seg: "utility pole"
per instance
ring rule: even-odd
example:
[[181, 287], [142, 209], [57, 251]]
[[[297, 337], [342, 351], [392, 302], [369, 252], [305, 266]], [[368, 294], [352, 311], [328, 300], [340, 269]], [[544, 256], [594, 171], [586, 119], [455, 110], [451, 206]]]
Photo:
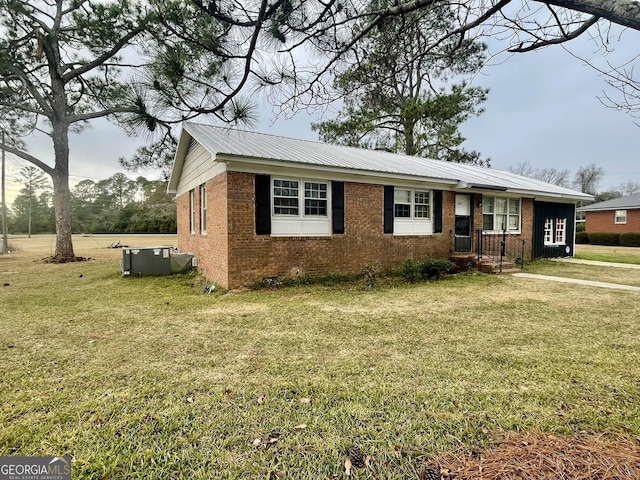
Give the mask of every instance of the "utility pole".
[[5, 171], [5, 133], [2, 129], [1, 145], [2, 143], [2, 163], [1, 170], [2, 210], [2, 254], [6, 254], [8, 249], [7, 230], [7, 213], [6, 204]]

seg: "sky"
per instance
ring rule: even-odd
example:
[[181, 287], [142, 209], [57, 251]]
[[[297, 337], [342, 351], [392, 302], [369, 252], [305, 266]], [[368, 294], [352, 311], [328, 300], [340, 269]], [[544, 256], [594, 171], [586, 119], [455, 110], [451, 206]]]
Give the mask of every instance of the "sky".
[[[614, 93], [598, 72], [555, 45], [538, 51], [521, 54], [497, 56], [473, 81], [475, 85], [490, 89], [483, 114], [466, 122], [461, 129], [467, 139], [463, 146], [466, 150], [476, 150], [491, 160], [492, 168], [506, 170], [521, 162], [527, 162], [535, 168], [569, 169], [573, 175], [579, 167], [594, 163], [606, 171], [598, 189], [603, 191], [629, 181], [640, 182], [640, 128], [628, 114], [614, 109], [605, 108], [598, 99], [604, 91]], [[119, 164], [117, 158], [132, 155], [147, 139], [127, 137], [117, 126], [102, 120], [93, 122], [92, 127], [79, 134], [70, 134], [70, 168], [72, 185], [83, 179], [101, 180], [119, 172], [126, 173], [132, 178], [142, 175], [150, 179], [158, 177], [158, 171], [125, 172]], [[311, 123], [329, 118], [300, 113], [290, 120], [275, 117], [269, 105], [262, 101], [260, 120], [253, 126], [256, 131], [301, 139], [318, 140], [317, 134], [311, 130]], [[637, 47], [640, 43], [640, 32], [626, 31], [610, 60], [628, 58], [638, 53]], [[21, 186], [13, 180], [20, 168], [29, 164], [11, 155], [7, 155], [7, 204], [11, 203]], [[27, 138], [28, 151], [53, 166], [53, 148], [45, 138]], [[594, 45], [585, 38], [572, 41], [570, 45], [573, 51], [603, 62], [601, 55], [594, 52]]]

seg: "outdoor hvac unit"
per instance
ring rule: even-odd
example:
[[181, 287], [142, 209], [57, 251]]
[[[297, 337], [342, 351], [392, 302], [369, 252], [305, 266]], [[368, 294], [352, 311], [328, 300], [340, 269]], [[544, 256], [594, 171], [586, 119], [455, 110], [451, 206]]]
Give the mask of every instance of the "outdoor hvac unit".
[[173, 247], [169, 246], [159, 246], [155, 247], [124, 247], [122, 250], [123, 254], [122, 259], [122, 275], [128, 276], [129, 275], [139, 276], [146, 275], [168, 275], [182, 272], [196, 265], [196, 260], [193, 254], [189, 253], [178, 253], [173, 251]]

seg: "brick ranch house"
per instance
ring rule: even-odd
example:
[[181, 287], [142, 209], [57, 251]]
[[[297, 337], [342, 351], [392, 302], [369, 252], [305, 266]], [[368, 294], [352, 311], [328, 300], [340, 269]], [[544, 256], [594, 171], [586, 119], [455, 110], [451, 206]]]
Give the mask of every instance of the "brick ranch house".
[[398, 267], [407, 259], [445, 259], [455, 252], [474, 252], [477, 232], [497, 236], [504, 228], [510, 237], [525, 240], [526, 258], [573, 255], [575, 230], [575, 206], [577, 201], [591, 199], [588, 195], [503, 171], [376, 151], [319, 143], [187, 122], [183, 126], [168, 189], [177, 196], [178, 249], [196, 254], [199, 269], [207, 278], [225, 288], [238, 288], [269, 277], [317, 276], [335, 273], [360, 273], [367, 264], [375, 264], [384, 269]]
[[585, 231], [588, 233], [640, 233], [640, 194], [635, 194], [630, 196], [616, 198], [602, 202], [592, 204], [578, 208], [578, 211], [585, 212]]

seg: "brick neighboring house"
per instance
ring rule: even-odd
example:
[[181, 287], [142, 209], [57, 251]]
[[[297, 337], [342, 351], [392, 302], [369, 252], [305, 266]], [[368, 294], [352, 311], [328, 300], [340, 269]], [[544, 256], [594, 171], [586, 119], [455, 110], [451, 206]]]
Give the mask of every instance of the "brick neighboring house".
[[640, 194], [635, 194], [630, 196], [616, 198], [602, 202], [594, 203], [577, 209], [578, 211], [585, 212], [585, 231], [588, 233], [640, 233]]
[[383, 268], [399, 267], [407, 259], [443, 259], [455, 252], [474, 252], [479, 234], [497, 237], [505, 229], [510, 237], [525, 240], [526, 257], [574, 255], [575, 202], [590, 199], [588, 195], [503, 171], [395, 154], [293, 139], [186, 122], [183, 126], [169, 184], [169, 191], [177, 195], [178, 249], [196, 254], [199, 269], [207, 278], [226, 288], [237, 288], [265, 278], [362, 272], [366, 264], [375, 264]]

